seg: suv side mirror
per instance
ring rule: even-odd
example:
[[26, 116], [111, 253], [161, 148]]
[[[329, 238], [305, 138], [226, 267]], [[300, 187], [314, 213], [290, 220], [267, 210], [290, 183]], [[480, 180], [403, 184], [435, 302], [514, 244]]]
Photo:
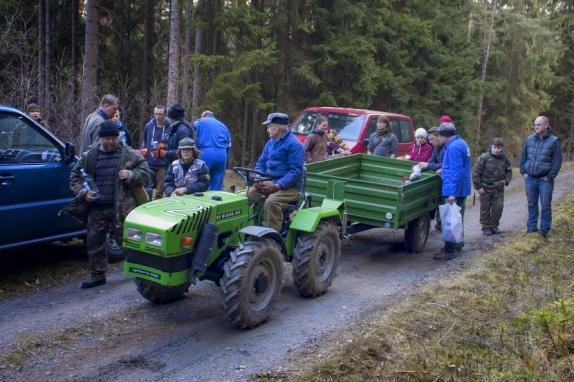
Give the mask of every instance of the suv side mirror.
[[72, 162], [75, 157], [75, 146], [71, 143], [67, 142], [65, 144], [63, 160], [67, 165], [68, 163]]

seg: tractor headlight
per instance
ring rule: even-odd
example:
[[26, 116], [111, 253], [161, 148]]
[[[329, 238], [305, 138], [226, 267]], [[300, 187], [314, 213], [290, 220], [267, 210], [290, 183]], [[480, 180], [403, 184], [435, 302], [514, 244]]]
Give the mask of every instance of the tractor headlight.
[[125, 238], [130, 240], [139, 241], [142, 239], [142, 233], [141, 231], [134, 228], [129, 228], [126, 230], [125, 237]]
[[146, 243], [151, 245], [161, 247], [163, 244], [163, 237], [160, 235], [152, 233], [146, 233], [145, 240]]
[[385, 214], [385, 218], [388, 220], [391, 220], [393, 216], [394, 215], [390, 212], [388, 212]]

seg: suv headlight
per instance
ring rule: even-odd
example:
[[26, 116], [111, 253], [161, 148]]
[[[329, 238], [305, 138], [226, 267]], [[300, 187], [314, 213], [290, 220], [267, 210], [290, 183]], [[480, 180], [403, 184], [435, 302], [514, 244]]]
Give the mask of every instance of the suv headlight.
[[145, 240], [146, 243], [151, 245], [161, 247], [163, 244], [163, 237], [160, 235], [152, 233], [146, 233]]
[[125, 238], [131, 240], [140, 241], [142, 238], [142, 233], [141, 231], [134, 228], [129, 228], [126, 230], [125, 237]]

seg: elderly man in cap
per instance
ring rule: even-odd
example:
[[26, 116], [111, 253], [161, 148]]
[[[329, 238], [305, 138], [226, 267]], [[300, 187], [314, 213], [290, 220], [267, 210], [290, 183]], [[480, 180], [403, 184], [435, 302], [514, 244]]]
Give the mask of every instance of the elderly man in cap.
[[480, 206], [480, 220], [483, 234], [487, 236], [500, 233], [498, 226], [502, 215], [504, 200], [504, 187], [509, 185], [512, 178], [512, 168], [510, 162], [503, 153], [503, 140], [500, 138], [494, 138], [488, 151], [479, 156], [473, 168], [472, 180], [475, 188], [479, 192]]
[[292, 134], [288, 128], [288, 116], [283, 113], [271, 113], [262, 125], [266, 126], [270, 138], [267, 142], [256, 164], [256, 170], [267, 174], [273, 180], [257, 183], [249, 191], [248, 196], [250, 203], [257, 203], [265, 198], [264, 211], [264, 225], [280, 232], [282, 221], [282, 210], [287, 204], [298, 196], [302, 188], [304, 168], [304, 147]]
[[[144, 202], [148, 199], [142, 199], [143, 187], [149, 176], [149, 171], [147, 162], [139, 152], [120, 142], [118, 128], [114, 122], [106, 120], [98, 128], [99, 141], [84, 152], [72, 171], [70, 177], [70, 187], [76, 196], [76, 200], [87, 203], [88, 207], [86, 246], [89, 258], [90, 279], [81, 284], [82, 289], [92, 288], [106, 283], [107, 260], [104, 245], [110, 224], [113, 229], [113, 233], [117, 242], [121, 243], [122, 224], [128, 213], [139, 204]], [[90, 188], [85, 186], [91, 184]]]
[[[442, 180], [442, 194], [446, 202], [451, 204], [455, 203], [461, 207], [461, 214], [464, 219], [465, 204], [466, 198], [471, 192], [471, 168], [470, 151], [466, 142], [457, 134], [454, 124], [446, 122], [440, 125], [438, 131], [440, 137], [439, 139], [444, 142], [445, 150], [442, 166], [441, 178]], [[435, 260], [448, 260], [456, 257], [456, 252], [461, 252], [464, 243], [454, 243], [444, 241], [444, 247], [441, 252], [434, 255]]]
[[201, 153], [200, 158], [204, 161], [209, 169], [210, 181], [210, 190], [222, 190], [225, 171], [227, 164], [227, 159], [231, 146], [231, 138], [228, 127], [214, 116], [213, 112], [207, 110], [202, 113], [201, 118], [194, 122], [193, 126], [195, 127], [197, 135], [197, 146]]
[[167, 135], [167, 148], [158, 150], [158, 156], [161, 158], [167, 158], [167, 163], [170, 163], [177, 159], [177, 152], [179, 143], [182, 139], [187, 138], [195, 139], [195, 130], [185, 118], [185, 112], [182, 106], [176, 104], [169, 107], [167, 111], [167, 117], [169, 124], [169, 131]]

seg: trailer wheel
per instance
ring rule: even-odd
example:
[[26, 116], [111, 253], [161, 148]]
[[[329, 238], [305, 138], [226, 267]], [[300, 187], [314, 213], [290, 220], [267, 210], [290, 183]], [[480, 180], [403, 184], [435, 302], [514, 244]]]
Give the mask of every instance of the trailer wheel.
[[429, 218], [430, 217], [426, 214], [408, 223], [407, 229], [405, 231], [404, 240], [404, 244], [407, 251], [413, 253], [418, 253], [422, 252], [426, 243], [428, 238], [430, 222]]
[[293, 254], [292, 264], [293, 268], [292, 275], [294, 280], [294, 284], [299, 294], [305, 297], [315, 297], [325, 293], [330, 286], [338, 265], [341, 253], [341, 243], [338, 233], [337, 226], [331, 223], [324, 221], [319, 224], [315, 232], [301, 234], [298, 239]]
[[242, 244], [230, 254], [230, 258], [225, 263], [223, 269], [224, 273], [220, 281], [222, 293], [222, 302], [225, 314], [233, 325], [241, 329], [253, 328], [268, 320], [282, 286], [282, 279], [283, 275], [281, 251], [277, 243], [269, 238], [253, 241], [249, 241]]
[[190, 283], [185, 283], [178, 286], [165, 286], [146, 280], [138, 278], [134, 279], [138, 292], [146, 299], [155, 304], [165, 304], [174, 302], [183, 298], [185, 293], [189, 290]]

